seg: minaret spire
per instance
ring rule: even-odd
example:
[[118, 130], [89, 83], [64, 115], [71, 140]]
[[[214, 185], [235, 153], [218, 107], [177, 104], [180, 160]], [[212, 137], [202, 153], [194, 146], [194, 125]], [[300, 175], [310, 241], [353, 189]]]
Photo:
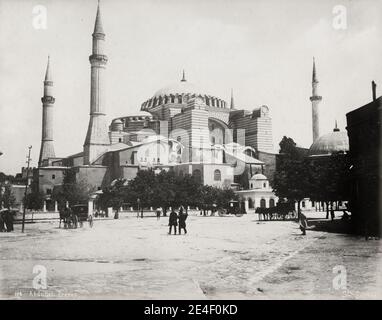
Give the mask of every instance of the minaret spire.
[[97, 12], [96, 17], [94, 30], [94, 34], [104, 34], [104, 32], [102, 22], [100, 8], [100, 1], [98, 0]]
[[46, 71], [45, 76], [45, 81], [52, 81], [52, 76], [50, 66], [50, 57], [48, 54], [48, 59]]
[[230, 105], [230, 109], [235, 109], [234, 101], [233, 90], [231, 87], [231, 96]]
[[320, 135], [319, 124], [319, 103], [321, 102], [322, 98], [322, 97], [318, 95], [318, 83], [316, 69], [315, 59], [313, 56], [313, 62], [312, 83], [312, 95], [310, 98], [310, 100], [312, 104], [312, 124], [313, 138], [313, 142], [317, 139], [318, 139]]
[[105, 72], [108, 59], [104, 52], [105, 36], [102, 24], [100, 6], [98, 2], [94, 31], [92, 35], [92, 53], [89, 58], [91, 66], [90, 114], [88, 129], [84, 145], [84, 164], [89, 165], [101, 154], [105, 151], [110, 144], [110, 141], [108, 133], [108, 126], [106, 116], [105, 85]]
[[42, 136], [40, 152], [39, 159], [38, 167], [47, 165], [49, 164], [44, 162], [50, 158], [54, 158], [55, 156], [53, 141], [53, 107], [55, 102], [55, 98], [53, 96], [53, 81], [51, 69], [50, 64], [50, 58], [48, 55], [48, 60], [45, 74], [44, 83], [44, 94], [41, 100], [43, 105], [42, 116]]
[[318, 83], [316, 71], [315, 61], [315, 57], [313, 57], [313, 66], [312, 79], [312, 83]]
[[183, 69], [181, 82], [186, 82], [185, 74], [185, 70]]

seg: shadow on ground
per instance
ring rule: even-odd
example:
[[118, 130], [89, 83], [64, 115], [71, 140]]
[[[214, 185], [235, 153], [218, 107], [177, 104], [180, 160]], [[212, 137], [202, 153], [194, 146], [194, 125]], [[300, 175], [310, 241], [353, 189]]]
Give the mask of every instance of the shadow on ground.
[[309, 229], [313, 231], [327, 232], [331, 233], [335, 233], [352, 234], [352, 229], [351, 225], [350, 220], [346, 220], [336, 219], [332, 221], [333, 220], [313, 219], [309, 219]]

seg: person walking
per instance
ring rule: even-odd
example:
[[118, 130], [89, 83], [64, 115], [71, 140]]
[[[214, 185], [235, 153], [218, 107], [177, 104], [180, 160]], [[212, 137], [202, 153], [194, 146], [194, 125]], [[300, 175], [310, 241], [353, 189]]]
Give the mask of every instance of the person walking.
[[307, 223], [307, 219], [305, 215], [301, 212], [300, 211], [299, 227], [302, 232], [302, 235], [306, 235], [306, 230], [308, 226]]
[[177, 223], [178, 217], [177, 213], [176, 213], [173, 208], [169, 216], [169, 233], [167, 234], [171, 234], [172, 228], [173, 226], [174, 228], [174, 234], [176, 234]]
[[157, 221], [158, 220], [160, 220], [161, 212], [162, 214], [162, 210], [159, 206], [156, 210]]
[[183, 206], [181, 206], [179, 212], [178, 221], [179, 219], [179, 228], [178, 230], [180, 235], [183, 228], [185, 234], [187, 234], [186, 225], [186, 220], [188, 216], [188, 215], [185, 211]]
[[330, 212], [331, 220], [333, 221], [335, 218], [335, 214], [334, 209], [332, 204]]

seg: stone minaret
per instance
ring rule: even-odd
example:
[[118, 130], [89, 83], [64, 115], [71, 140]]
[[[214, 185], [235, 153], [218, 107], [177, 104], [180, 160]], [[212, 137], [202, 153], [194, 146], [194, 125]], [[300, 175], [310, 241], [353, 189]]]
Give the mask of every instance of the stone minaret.
[[318, 95], [318, 82], [316, 74], [315, 60], [313, 57], [313, 64], [312, 85], [312, 97], [311, 95], [310, 100], [312, 103], [312, 122], [313, 138], [313, 142], [318, 138], [320, 137], [319, 122], [319, 103], [321, 102], [322, 98], [322, 97]]
[[99, 3], [98, 2], [97, 12], [94, 30], [92, 37], [92, 55], [90, 55], [89, 59], [91, 66], [91, 83], [90, 106], [90, 116], [87, 134], [84, 145], [84, 164], [90, 164], [101, 154], [105, 151], [110, 144], [106, 115], [105, 100], [105, 73], [107, 61], [107, 57], [104, 53], [105, 34], [103, 30]]
[[49, 158], [54, 158], [55, 156], [54, 148], [53, 143], [53, 107], [55, 102], [55, 98], [53, 96], [53, 83], [50, 65], [50, 59], [48, 56], [48, 60], [44, 82], [44, 95], [41, 99], [43, 105], [42, 118], [42, 138], [39, 159], [39, 167], [43, 165], [43, 161]]

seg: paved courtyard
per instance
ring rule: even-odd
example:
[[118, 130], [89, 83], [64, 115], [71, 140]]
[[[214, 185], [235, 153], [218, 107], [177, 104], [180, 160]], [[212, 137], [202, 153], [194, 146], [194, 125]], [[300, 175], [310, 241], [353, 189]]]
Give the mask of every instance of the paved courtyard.
[[[378, 240], [366, 241], [362, 238], [339, 234], [313, 231], [308, 232], [306, 237], [301, 236], [297, 223], [289, 221], [259, 222], [253, 214], [240, 217], [205, 217], [190, 215], [187, 221], [189, 234], [185, 235], [168, 235], [167, 217], [158, 221], [152, 217], [141, 219], [133, 217], [96, 221], [92, 229], [87, 225], [79, 229], [58, 229], [58, 222], [27, 224], [25, 234], [20, 233], [21, 226], [16, 224], [15, 233], [0, 233], [0, 297], [16, 299], [60, 298], [109, 299], [286, 299], [290, 298], [313, 299], [347, 299], [382, 298], [382, 242]], [[37, 274], [32, 271], [37, 264], [46, 268], [47, 289], [35, 290], [32, 284]], [[342, 287], [338, 288], [333, 282], [338, 283], [338, 275], [332, 270], [340, 270]]]

